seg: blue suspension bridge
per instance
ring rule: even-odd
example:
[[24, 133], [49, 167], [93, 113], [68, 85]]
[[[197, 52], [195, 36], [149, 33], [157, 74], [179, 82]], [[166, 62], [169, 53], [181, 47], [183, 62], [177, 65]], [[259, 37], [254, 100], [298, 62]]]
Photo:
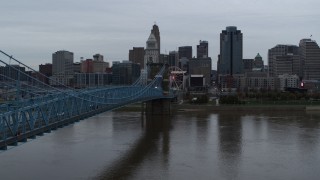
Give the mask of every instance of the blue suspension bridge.
[[[160, 99], [170, 99], [174, 97], [172, 93], [165, 94], [162, 87], [163, 75], [165, 71], [165, 66], [163, 66], [154, 78], [146, 83], [141, 76], [136, 82], [129, 86], [121, 86], [74, 89], [58, 82], [59, 87], [48, 85], [20, 68], [23, 67], [35, 72], [35, 70], [4, 52], [0, 50], [0, 52], [7, 60], [0, 59], [0, 64], [4, 65], [9, 72], [3, 73], [0, 72], [0, 87], [3, 96], [7, 93], [14, 94], [15, 97], [0, 104], [0, 150], [6, 150], [8, 145], [16, 145], [20, 142], [27, 142], [27, 138], [34, 138], [38, 135], [42, 135], [51, 131], [69, 124], [103, 112], [111, 110], [130, 104], [134, 103]], [[20, 80], [23, 76], [26, 80], [24, 81]], [[48, 78], [43, 74], [39, 75]], [[10, 64], [14, 62], [15, 65]]]

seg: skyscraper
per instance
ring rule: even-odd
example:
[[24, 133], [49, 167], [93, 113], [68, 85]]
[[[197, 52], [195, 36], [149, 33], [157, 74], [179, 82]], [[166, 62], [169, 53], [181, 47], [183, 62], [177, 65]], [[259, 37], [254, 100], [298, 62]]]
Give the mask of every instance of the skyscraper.
[[63, 51], [58, 51], [54, 53], [53, 52], [52, 59], [52, 71], [53, 75], [58, 74], [73, 74], [73, 59], [74, 61], [73, 53], [68, 51], [62, 50]]
[[53, 80], [49, 83], [52, 85], [58, 85], [60, 86], [62, 84], [66, 85], [70, 85], [71, 79], [73, 79], [73, 65], [74, 57], [73, 53], [68, 51], [62, 50], [63, 51], [58, 51], [52, 54], [52, 72], [53, 76], [51, 79]]
[[201, 41], [201, 39], [198, 46], [197, 44], [197, 58], [207, 58], [208, 56], [208, 41]]
[[179, 48], [179, 59], [182, 59], [184, 57], [188, 59], [191, 59], [192, 57], [192, 46], [182, 46], [180, 47]]
[[[25, 81], [29, 78], [23, 73], [27, 73], [27, 70], [26, 72], [25, 67], [20, 67], [20, 65], [7, 65], [5, 66], [0, 66], [0, 80], [9, 81], [7, 80], [11, 81], [12, 79], [16, 80]], [[24, 72], [22, 73], [17, 73], [19, 72]]]
[[286, 74], [291, 75], [295, 75], [299, 76], [300, 74], [300, 59], [298, 55], [288, 54], [286, 55], [278, 56], [274, 57], [273, 67], [274, 71], [273, 70], [275, 78], [276, 77], [280, 77], [278, 76]]
[[302, 39], [299, 44], [299, 50], [300, 58], [303, 68], [303, 79], [308, 80], [320, 80], [320, 49], [316, 41], [309, 39]]
[[243, 65], [243, 36], [240, 30], [237, 30], [237, 27], [233, 26], [228, 26], [220, 35], [220, 55], [218, 67], [218, 71], [219, 75], [229, 75], [233, 76], [235, 74], [243, 74], [244, 70]]
[[145, 69], [147, 64], [155, 63], [159, 63], [160, 53], [158, 46], [158, 43], [156, 38], [152, 31], [151, 31], [150, 35], [146, 43], [146, 46], [144, 58], [144, 67]]
[[169, 57], [168, 62], [169, 66], [179, 66], [179, 53], [176, 51], [171, 51], [170, 50], [169, 55], [168, 59]]
[[244, 72], [252, 72], [252, 71], [254, 67], [254, 59], [243, 59]]
[[46, 63], [48, 64], [41, 65], [43, 64], [39, 65], [39, 72], [42, 74], [44, 75], [39, 75], [39, 80], [47, 84], [49, 84], [49, 79], [48, 77], [52, 76], [52, 64]]
[[153, 33], [157, 41], [159, 52], [160, 53], [161, 52], [160, 49], [161, 45], [160, 40], [160, 36], [159, 27], [155, 24], [154, 23], [153, 28], [151, 31], [152, 35]]
[[159, 63], [168, 64], [169, 60], [169, 55], [167, 54], [160, 54]]
[[[268, 50], [268, 58], [269, 72], [269, 76], [272, 77], [277, 77], [277, 76], [282, 74], [282, 72], [281, 67], [277, 67], [277, 65], [283, 65], [285, 60], [286, 59], [292, 59], [291, 62], [293, 59], [296, 61], [297, 58], [291, 57], [289, 56], [297, 56], [299, 50], [297, 46], [293, 45], [283, 45], [279, 44], [281, 45], [276, 45], [276, 46]], [[292, 63], [297, 64], [297, 62], [292, 62], [290, 65], [290, 67]], [[280, 57], [282, 56], [287, 56], [285, 57]], [[296, 74], [299, 75], [299, 74], [300, 73]]]
[[93, 54], [93, 60], [96, 61], [100, 61], [100, 62], [104, 61], [104, 59], [103, 55], [99, 54], [95, 54], [94, 56]]
[[122, 63], [118, 63], [113, 65], [112, 68], [112, 74], [113, 72], [112, 79], [112, 84], [119, 85], [128, 85], [133, 83], [139, 78], [140, 74], [140, 65], [129, 61], [123, 61]]
[[203, 75], [204, 77], [204, 84], [209, 85], [210, 85], [211, 79], [211, 69], [212, 61], [210, 57], [206, 57], [208, 58], [192, 58], [189, 62], [189, 74], [192, 75]]
[[145, 51], [144, 47], [133, 47], [133, 49], [131, 50], [129, 50], [129, 61], [133, 62], [134, 63], [140, 64], [140, 67], [143, 68], [144, 64], [144, 59]]

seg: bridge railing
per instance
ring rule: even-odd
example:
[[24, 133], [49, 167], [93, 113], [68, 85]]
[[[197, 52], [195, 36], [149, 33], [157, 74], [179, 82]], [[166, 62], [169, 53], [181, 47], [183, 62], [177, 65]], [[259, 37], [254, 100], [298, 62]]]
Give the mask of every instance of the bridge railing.
[[[66, 89], [62, 90], [58, 88], [48, 85], [36, 78], [31, 76], [28, 74], [24, 72], [20, 72], [20, 69], [9, 64], [1, 60], [0, 61], [7, 66], [11, 67], [14, 71], [18, 72], [32, 80], [32, 81], [37, 83], [41, 85], [41, 87], [45, 87], [45, 89], [38, 86], [29, 86], [35, 89], [40, 89], [40, 90], [45, 93], [38, 94], [33, 92], [30, 94], [34, 94], [40, 96], [45, 96], [48, 94], [54, 94], [58, 92], [67, 93], [72, 96], [74, 95], [73, 91], [76, 91], [78, 93], [85, 93], [89, 96], [94, 96], [96, 95], [90, 93], [86, 93], [86, 90], [82, 90], [80, 91], [67, 86], [59, 82], [54, 81]], [[30, 69], [34, 72], [36, 72], [35, 70], [16, 59], [4, 52], [0, 50], [0, 52], [12, 60], [19, 64], [19, 66], [21, 65], [29, 69]], [[160, 81], [156, 77], [146, 88], [148, 88], [154, 84], [159, 84]], [[141, 81], [141, 77], [131, 86], [140, 86], [144, 85]], [[163, 73], [165, 69], [164, 65], [157, 75], [161, 76]], [[30, 92], [30, 90], [21, 90], [21, 86], [20, 86], [15, 89], [19, 89], [20, 92]], [[51, 79], [45, 75], [38, 72], [36, 73], [38, 73], [45, 77]], [[153, 85], [156, 87], [162, 87], [159, 85]], [[19, 100], [22, 98], [15, 98]], [[22, 104], [18, 102], [17, 102], [16, 104]], [[50, 79], [53, 81], [55, 80]], [[68, 90], [70, 91], [65, 91]]]
[[[28, 138], [63, 125], [72, 121], [79, 120], [91, 115], [123, 106], [129, 104], [153, 99], [166, 98], [170, 98], [170, 96], [163, 94], [161, 83], [162, 83], [162, 75], [165, 70], [164, 66], [149, 84], [145, 85], [139, 82], [129, 86], [112, 87], [92, 89], [77, 89], [77, 90], [70, 88], [61, 89], [48, 85], [29, 75], [21, 71], [20, 73], [31, 79], [34, 83], [25, 85], [26, 89], [21, 88], [23, 84], [17, 80], [10, 77], [5, 78], [11, 83], [3, 82], [14, 87], [15, 84], [19, 85], [19, 91], [25, 91], [32, 92], [32, 90], [37, 89], [35, 96], [27, 98], [20, 98], [0, 105], [0, 148], [5, 147], [9, 144], [13, 144], [19, 141], [24, 141]], [[18, 71], [20, 70], [12, 65], [13, 70]], [[11, 67], [11, 65], [1, 60], [0, 61]]]

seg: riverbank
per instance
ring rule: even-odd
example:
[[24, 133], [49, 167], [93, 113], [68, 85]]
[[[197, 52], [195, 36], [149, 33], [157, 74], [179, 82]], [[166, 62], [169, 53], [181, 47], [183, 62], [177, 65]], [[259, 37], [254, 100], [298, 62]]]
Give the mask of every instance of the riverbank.
[[[201, 105], [203, 104], [172, 104], [172, 109], [173, 111], [184, 112], [207, 111], [217, 112], [222, 111], [319, 111], [320, 113], [320, 106], [316, 106], [296, 105], [221, 105], [217, 106], [215, 105], [207, 104]], [[142, 107], [143, 107], [141, 103], [137, 103], [139, 104], [134, 104], [123, 107], [116, 110], [114, 111], [141, 111]]]
[[245, 112], [252, 111], [305, 111], [307, 106], [303, 105], [221, 105], [217, 106], [211, 105], [195, 105], [186, 104], [182, 105], [172, 106], [175, 108], [179, 111], [197, 111], [195, 110], [202, 111], [210, 111], [214, 112], [225, 111], [247, 111]]

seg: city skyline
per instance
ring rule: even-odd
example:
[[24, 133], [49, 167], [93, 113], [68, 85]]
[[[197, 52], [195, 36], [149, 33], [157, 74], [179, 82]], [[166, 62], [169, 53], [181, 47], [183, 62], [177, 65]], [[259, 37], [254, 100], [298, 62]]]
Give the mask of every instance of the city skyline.
[[254, 58], [257, 53], [261, 54], [266, 65], [268, 50], [278, 44], [289, 44], [298, 45], [300, 40], [304, 38], [310, 38], [318, 42], [320, 35], [318, 30], [320, 26], [317, 19], [320, 14], [314, 7], [320, 7], [320, 2], [315, 0], [297, 1], [275, 1], [261, 2], [245, 0], [240, 2], [233, 0], [228, 3], [216, 1], [199, 1], [195, 7], [192, 2], [180, 1], [173, 1], [150, 2], [145, 0], [133, 1], [123, 0], [114, 2], [97, 0], [86, 3], [82, 1], [57, 1], [53, 2], [35, 1], [28, 2], [8, 1], [4, 2], [0, 8], [2, 12], [0, 34], [1, 38], [0, 49], [38, 70], [38, 65], [51, 62], [52, 53], [59, 50], [67, 50], [74, 53], [76, 62], [80, 61], [80, 57], [88, 58], [97, 53], [104, 55], [106, 62], [128, 60], [128, 50], [134, 47], [144, 47], [155, 20], [159, 27], [161, 35], [161, 53], [169, 54], [169, 51], [177, 50], [181, 46], [193, 46], [193, 55], [196, 55], [196, 47], [201, 39], [209, 42], [209, 55], [212, 59], [212, 68], [216, 69], [219, 51], [219, 33], [228, 26], [235, 26], [243, 32], [243, 58]]

